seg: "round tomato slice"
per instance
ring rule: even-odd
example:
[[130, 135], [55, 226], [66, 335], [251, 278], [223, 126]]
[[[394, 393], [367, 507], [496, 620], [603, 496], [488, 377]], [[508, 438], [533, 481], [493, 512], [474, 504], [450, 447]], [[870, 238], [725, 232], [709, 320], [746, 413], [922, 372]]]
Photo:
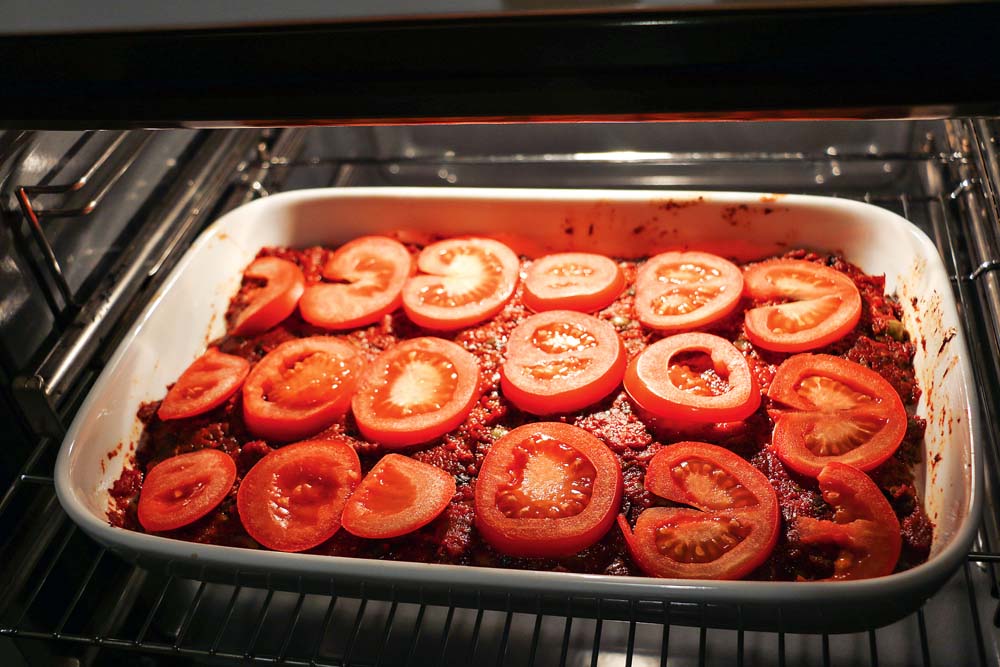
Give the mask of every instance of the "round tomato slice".
[[186, 418], [202, 414], [223, 404], [240, 389], [250, 369], [249, 362], [240, 357], [219, 352], [217, 348], [210, 348], [188, 367], [169, 391], [159, 407], [157, 414], [161, 420], [168, 420]]
[[355, 536], [371, 539], [388, 539], [406, 534], [425, 526], [439, 516], [448, 505], [456, 491], [455, 478], [435, 466], [396, 454], [388, 454], [381, 459], [364, 478], [346, 505], [342, 516], [343, 528]]
[[604, 398], [619, 386], [624, 375], [627, 361], [624, 346], [613, 325], [595, 317], [571, 311], [549, 311], [528, 317], [510, 333], [506, 349], [506, 359], [501, 370], [501, 385], [504, 395], [521, 410], [540, 415], [570, 412], [583, 408]]
[[405, 341], [380, 354], [366, 370], [352, 401], [352, 410], [359, 429], [365, 438], [389, 448], [395, 448], [428, 442], [458, 427], [467, 417], [478, 398], [479, 368], [475, 357], [455, 343], [435, 337], [422, 337]]
[[754, 345], [769, 350], [783, 352], [800, 352], [816, 349], [830, 344], [850, 333], [858, 323], [861, 311], [861, 299], [858, 289], [851, 279], [837, 270], [808, 261], [779, 259], [766, 261], [749, 267], [744, 274], [746, 290], [751, 297], [760, 300], [785, 299], [788, 303], [750, 309], [745, 314], [745, 326], [748, 338]]
[[640, 267], [636, 280], [635, 308], [638, 321], [647, 327], [666, 332], [684, 331], [704, 326], [724, 317], [735, 309], [743, 292], [743, 275], [736, 265], [712, 253], [693, 252], [668, 252], [654, 256]]
[[862, 579], [888, 575], [893, 571], [901, 552], [902, 540], [899, 522], [889, 503], [881, 491], [865, 473], [849, 465], [833, 462], [824, 467], [817, 478], [825, 501], [836, 510], [832, 521], [819, 520], [809, 517], [796, 517], [795, 527], [803, 544], [833, 544], [840, 548], [830, 580]]
[[411, 321], [422, 327], [437, 330], [455, 330], [479, 323], [498, 313], [512, 296], [517, 283], [519, 268], [518, 256], [508, 247], [497, 241], [481, 238], [458, 238], [438, 242], [424, 248], [418, 257], [417, 264], [422, 274], [410, 278], [403, 287], [402, 297], [404, 309]]
[[404, 245], [387, 237], [369, 236], [356, 239], [339, 248], [331, 257], [323, 269], [323, 276], [334, 283], [319, 283], [306, 287], [298, 306], [304, 320], [317, 326], [333, 330], [349, 329], [374, 323], [401, 306], [401, 291], [404, 283], [412, 273], [413, 265], [411, 255]]
[[243, 387], [244, 418], [249, 431], [258, 437], [282, 441], [291, 441], [316, 433], [344, 415], [349, 407], [352, 394], [362, 367], [362, 359], [353, 345], [343, 340], [322, 336], [291, 340], [278, 346], [257, 363], [250, 373]]
[[173, 530], [189, 524], [207, 515], [228, 495], [236, 478], [237, 470], [233, 459], [223, 452], [215, 449], [202, 449], [169, 458], [154, 466], [145, 476], [138, 503], [138, 521], [148, 532], [159, 532]]
[[799, 354], [789, 358], [780, 365], [768, 390], [768, 396], [775, 405], [770, 413], [775, 424], [771, 443], [782, 462], [797, 472], [815, 478], [830, 461], [848, 464], [867, 471], [881, 464], [895, 452], [905, 434], [908, 418], [902, 402], [891, 384], [874, 371], [848, 360], [828, 355]]
[[305, 288], [303, 272], [294, 262], [275, 257], [263, 257], [251, 263], [244, 273], [245, 278], [267, 281], [263, 286], [251, 290], [247, 296], [249, 302], [237, 316], [230, 334], [241, 336], [252, 336], [263, 332], [278, 324], [293, 313]]
[[360, 461], [354, 449], [344, 442], [337, 440], [322, 441], [318, 440], [295, 443], [272, 451], [254, 465], [242, 480], [237, 495], [237, 506], [241, 522], [249, 535], [263, 546], [277, 551], [298, 552], [317, 546], [334, 535], [341, 526], [341, 515], [349, 497], [361, 478]]
[[555, 310], [570, 310], [590, 313], [600, 310], [611, 304], [621, 293], [625, 286], [625, 277], [618, 265], [606, 256], [589, 253], [561, 253], [548, 255], [535, 260], [526, 273], [522, 300], [527, 307], [536, 312]]
[[743, 355], [729, 341], [717, 336], [701, 333], [686, 333], [665, 338], [648, 347], [629, 364], [624, 380], [624, 386], [629, 395], [640, 407], [656, 416], [688, 422], [708, 423], [740, 421], [754, 413], [759, 406], [761, 397], [758, 383]]
[[618, 520], [635, 563], [649, 576], [700, 579], [738, 579], [750, 573], [766, 560], [776, 544], [780, 522], [778, 498], [767, 477], [737, 455], [724, 448], [700, 442], [682, 442], [664, 448], [654, 455], [647, 470], [645, 484], [647, 490], [666, 499], [693, 506], [698, 509], [657, 507], [644, 510], [639, 516], [634, 531], [630, 528], [623, 514]]
[[499, 552], [513, 556], [551, 558], [572, 556], [601, 539], [611, 527], [621, 503], [623, 483], [619, 462], [610, 449], [594, 436], [581, 428], [557, 422], [542, 422], [524, 425], [509, 432], [492, 445], [481, 467], [475, 491], [476, 527], [485, 540]]

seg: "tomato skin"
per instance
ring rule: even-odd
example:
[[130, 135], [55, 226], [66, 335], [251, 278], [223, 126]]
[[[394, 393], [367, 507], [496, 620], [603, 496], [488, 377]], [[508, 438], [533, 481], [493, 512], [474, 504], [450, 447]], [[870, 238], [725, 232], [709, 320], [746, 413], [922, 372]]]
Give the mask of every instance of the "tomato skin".
[[255, 293], [249, 305], [238, 315], [230, 333], [239, 336], [253, 336], [264, 332], [281, 322], [294, 312], [304, 291], [305, 280], [301, 269], [293, 262], [275, 257], [263, 257], [252, 262], [243, 273], [246, 278], [267, 280], [267, 284]]
[[[408, 339], [381, 353], [365, 370], [351, 404], [358, 427], [365, 438], [391, 449], [425, 443], [452, 431], [464, 422], [479, 397], [479, 367], [476, 357], [451, 341], [433, 337]], [[439, 389], [446, 380], [444, 373], [455, 376], [449, 392], [446, 387], [440, 401], [428, 400], [407, 406], [396, 405], [394, 396], [397, 391], [403, 395], [403, 399], [412, 400], [413, 393]], [[401, 369], [416, 369], [405, 378], [401, 372], [392, 374]], [[445, 370], [420, 371], [428, 366]], [[432, 379], [418, 374], [432, 372]]]
[[209, 349], [186, 369], [164, 398], [157, 412], [158, 417], [162, 420], [169, 420], [193, 417], [209, 411], [223, 404], [240, 389], [250, 369], [249, 362], [240, 357], [223, 353], [214, 347]]
[[[663, 507], [646, 508], [639, 516], [634, 529], [630, 528], [624, 514], [617, 518], [634, 561], [648, 575], [657, 577], [703, 579], [740, 579], [756, 569], [769, 557], [777, 541], [780, 524], [780, 512], [777, 496], [767, 477], [737, 455], [721, 447], [699, 442], [682, 442], [663, 448], [650, 461], [644, 484], [647, 490], [664, 498], [693, 506], [698, 509]], [[694, 549], [689, 548], [690, 542], [698, 542]]]
[[423, 328], [442, 331], [451, 331], [471, 326], [487, 320], [500, 312], [513, 295], [518, 279], [520, 263], [517, 255], [506, 245], [490, 239], [469, 237], [444, 240], [425, 247], [418, 256], [417, 267], [422, 273], [410, 278], [403, 287], [402, 298], [404, 310], [411, 321]]
[[347, 283], [318, 283], [306, 287], [299, 303], [299, 310], [304, 320], [319, 327], [332, 330], [346, 330], [374, 323], [401, 306], [401, 289], [415, 268], [411, 255], [405, 246], [394, 239], [378, 236], [366, 236], [351, 241], [337, 249], [324, 267], [323, 274], [326, 278]]
[[[784, 464], [803, 475], [815, 477], [831, 462], [848, 464], [865, 471], [873, 469], [891, 457], [899, 446], [906, 432], [907, 417], [904, 405], [891, 384], [874, 371], [848, 360], [829, 355], [800, 354], [789, 358], [779, 366], [767, 393], [774, 406], [769, 412], [775, 424], [771, 444]], [[843, 453], [822, 453], [823, 446], [836, 447], [840, 444], [829, 435], [855, 439], [853, 447]]]
[[833, 576], [826, 580], [852, 580], [884, 576], [892, 573], [901, 554], [902, 540], [899, 522], [889, 503], [881, 491], [867, 475], [853, 466], [831, 462], [819, 473], [818, 480], [825, 501], [836, 509], [833, 521], [818, 520], [810, 517], [797, 517], [795, 523], [801, 541], [806, 544], [836, 544], [840, 549]]
[[534, 261], [526, 273], [522, 302], [534, 312], [562, 310], [590, 313], [598, 311], [613, 303], [625, 288], [626, 280], [619, 266], [606, 256], [590, 253], [558, 253], [544, 256]]
[[[775, 259], [756, 264], [746, 269], [744, 276], [747, 294], [758, 300], [791, 299], [792, 303], [754, 308], [746, 311], [744, 319], [747, 336], [755, 346], [772, 351], [796, 353], [817, 349], [837, 341], [852, 331], [859, 321], [861, 312], [861, 298], [857, 287], [849, 277], [834, 269], [803, 260]], [[784, 331], [789, 327], [800, 326], [799, 331]], [[801, 320], [810, 317], [819, 319], [815, 322]]]
[[[643, 409], [656, 416], [688, 423], [707, 423], [740, 421], [754, 413], [760, 405], [760, 387], [745, 358], [734, 345], [724, 338], [705, 333], [686, 333], [667, 337], [648, 347], [629, 363], [624, 379], [624, 387], [629, 396]], [[708, 354], [715, 369], [724, 368], [728, 373], [727, 388], [723, 393], [715, 395], [703, 395], [677, 387], [671, 378], [671, 361], [679, 354], [692, 352]]]
[[[627, 364], [625, 348], [613, 325], [604, 320], [572, 311], [553, 310], [534, 315], [524, 320], [509, 335], [505, 354], [506, 358], [501, 369], [501, 388], [506, 398], [521, 410], [538, 415], [573, 412], [599, 401], [618, 388], [624, 376]], [[537, 376], [536, 373], [546, 373], [553, 364], [583, 364], [583, 368], [554, 377]], [[585, 339], [588, 347], [581, 350], [583, 343], [564, 350], [558, 348], [567, 346], [560, 341], [569, 340], [569, 345]]]
[[[253, 367], [243, 386], [244, 419], [249, 431], [258, 437], [285, 442], [315, 434], [344, 415], [350, 406], [351, 397], [363, 364], [357, 348], [343, 340], [331, 337], [320, 336], [288, 340], [270, 352]], [[296, 379], [297, 371], [300, 392], [288, 389]], [[271, 395], [280, 390], [280, 394], [275, 400]]]
[[398, 454], [387, 454], [367, 474], [349, 499], [342, 516], [342, 523], [345, 530], [356, 536], [369, 539], [389, 539], [403, 535], [423, 527], [439, 516], [448, 505], [456, 491], [455, 478], [439, 468]]
[[165, 459], [148, 471], [143, 484], [138, 503], [138, 520], [145, 530], [152, 532], [160, 532], [172, 530], [185, 526], [207, 515], [229, 494], [237, 475], [236, 465], [232, 458], [223, 452], [215, 449], [202, 449]]
[[[623, 482], [619, 461], [607, 446], [584, 429], [558, 422], [536, 422], [514, 429], [493, 443], [481, 467], [475, 490], [475, 525], [482, 537], [497, 551], [511, 556], [535, 558], [559, 558], [571, 556], [600, 540], [612, 526], [622, 498]], [[510, 468], [514, 463], [518, 448], [547, 440], [570, 448], [592, 466], [596, 473], [588, 504], [577, 514], [563, 517], [509, 518], [498, 508], [498, 495], [512, 479]]]
[[354, 449], [342, 440], [308, 440], [284, 446], [269, 453], [254, 465], [242, 480], [237, 495], [237, 507], [241, 523], [252, 538], [269, 549], [287, 552], [298, 552], [317, 546], [334, 535], [341, 526], [341, 515], [349, 497], [361, 478], [360, 461]]
[[636, 278], [635, 308], [637, 319], [645, 326], [663, 332], [687, 331], [708, 325], [726, 316], [736, 308], [743, 291], [743, 276], [738, 266], [721, 257], [709, 253], [690, 251], [660, 253], [646, 261], [640, 268]]

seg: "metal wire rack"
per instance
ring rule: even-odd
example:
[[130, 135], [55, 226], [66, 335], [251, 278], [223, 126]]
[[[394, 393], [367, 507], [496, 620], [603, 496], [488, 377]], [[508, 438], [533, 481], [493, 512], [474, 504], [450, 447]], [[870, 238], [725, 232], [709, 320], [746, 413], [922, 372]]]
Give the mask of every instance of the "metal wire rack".
[[[278, 590], [266, 580], [246, 585], [235, 572], [231, 583], [210, 583], [187, 572], [150, 570], [126, 562], [83, 535], [59, 509], [53, 490], [52, 461], [63, 427], [93, 376], [82, 369], [99, 367], [115, 340], [103, 334], [132, 313], [130, 304], [143, 303], [194, 232], [213, 215], [252, 198], [304, 185], [403, 184], [431, 175], [444, 185], [494, 183], [498, 169], [534, 164], [571, 173], [582, 164], [600, 163], [611, 186], [616, 173], [644, 173], [643, 187], [669, 187], [662, 174], [715, 165], [759, 170], [777, 166], [814, 169], [815, 191], [867, 201], [901, 214], [932, 236], [953, 278], [983, 399], [1000, 395], [1000, 262], [1000, 168], [997, 126], [985, 121], [942, 122], [944, 150], [931, 143], [912, 153], [805, 153], [486, 156], [406, 155], [390, 158], [341, 159], [301, 152], [307, 130], [214, 135], [204, 151], [213, 168], [159, 219], [173, 243], [161, 245], [138, 279], [110, 305], [105, 294], [81, 304], [75, 316], [89, 323], [91, 333], [81, 339], [80, 328], [68, 325], [43, 363], [20, 388], [28, 422], [48, 424], [17, 477], [0, 499], [0, 524], [9, 528], [0, 552], [0, 637], [14, 640], [29, 664], [63, 654], [86, 664], [127, 664], [136, 653], [165, 656], [178, 664], [205, 660], [302, 665], [489, 664], [503, 665], [914, 664], [997, 664], [1000, 660], [996, 609], [999, 517], [988, 501], [975, 551], [949, 584], [914, 615], [888, 627], [847, 635], [772, 633], [713, 629], [698, 621], [707, 606], [578, 599], [565, 600], [565, 612], [539, 596], [535, 610], [502, 599], [452, 600], [440, 605], [441, 591], [370, 591], [332, 586], [326, 593]], [[859, 167], [885, 169], [907, 170], [907, 178], [868, 189], [864, 178], [836, 190], [822, 176]], [[1000, 462], [992, 445], [1000, 440], [1000, 413], [990, 400], [984, 400], [987, 443], [987, 498], [996, 498]], [[699, 185], [726, 188], [730, 180]]]

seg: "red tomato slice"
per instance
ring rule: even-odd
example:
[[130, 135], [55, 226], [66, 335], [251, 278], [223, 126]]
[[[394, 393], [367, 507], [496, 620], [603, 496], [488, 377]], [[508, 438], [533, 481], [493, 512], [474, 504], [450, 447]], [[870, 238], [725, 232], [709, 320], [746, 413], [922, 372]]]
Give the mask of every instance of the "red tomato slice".
[[825, 501], [836, 509], [833, 521], [818, 520], [810, 517], [797, 517], [794, 523], [801, 541], [806, 544], [834, 544], [840, 548], [830, 580], [862, 579], [888, 575], [893, 571], [900, 555], [902, 543], [900, 526], [891, 506], [881, 491], [865, 473], [851, 466], [835, 462], [825, 466], [817, 478]]
[[625, 277], [617, 264], [606, 256], [589, 253], [561, 253], [548, 255], [535, 260], [527, 271], [522, 300], [527, 307], [536, 312], [555, 310], [568, 310], [584, 312], [595, 312], [613, 303], [625, 288]]
[[639, 516], [634, 531], [630, 529], [624, 515], [620, 515], [618, 521], [635, 562], [648, 576], [699, 579], [738, 579], [750, 573], [766, 560], [776, 544], [780, 522], [778, 499], [767, 477], [737, 455], [721, 447], [699, 442], [683, 442], [663, 448], [651, 459], [645, 478], [645, 489], [668, 500], [693, 506], [699, 509], [657, 507], [644, 510]]
[[743, 275], [736, 265], [718, 256], [701, 252], [668, 252], [654, 256], [640, 267], [636, 281], [635, 308], [638, 321], [647, 327], [665, 332], [684, 331], [704, 326], [724, 317], [734, 310], [743, 292]]
[[458, 238], [438, 242], [424, 248], [417, 260], [418, 269], [425, 274], [412, 277], [404, 286], [402, 296], [404, 310], [410, 319], [419, 326], [436, 330], [455, 330], [479, 323], [498, 313], [512, 296], [518, 280], [519, 262], [517, 255], [505, 245], [493, 240], [481, 238]]
[[685, 333], [665, 338], [648, 347], [629, 364], [624, 380], [624, 386], [630, 397], [643, 409], [659, 417], [697, 423], [740, 421], [754, 413], [759, 406], [761, 397], [758, 383], [743, 355], [729, 341], [717, 336], [701, 333]]
[[816, 477], [827, 464], [834, 461], [854, 466], [862, 470], [871, 470], [885, 461], [896, 451], [906, 431], [907, 417], [903, 404], [893, 387], [876, 372], [848, 360], [828, 355], [801, 354], [789, 358], [780, 365], [768, 390], [768, 397], [777, 405], [770, 412], [775, 425], [772, 437], [772, 444], [779, 458], [788, 466], [801, 474]]
[[252, 336], [263, 332], [278, 324], [294, 312], [304, 289], [304, 276], [300, 268], [293, 262], [275, 257], [263, 257], [252, 262], [244, 273], [244, 277], [253, 279], [266, 281], [265, 285], [249, 293], [249, 303], [238, 315], [230, 333], [239, 336]]
[[407, 534], [428, 524], [443, 512], [456, 492], [455, 478], [435, 466], [396, 454], [388, 454], [381, 459], [364, 478], [346, 505], [342, 516], [343, 528], [355, 536], [371, 539], [387, 539]]
[[339, 248], [330, 258], [323, 270], [323, 276], [336, 283], [319, 283], [306, 287], [298, 306], [303, 319], [317, 326], [333, 330], [349, 329], [374, 323], [401, 306], [401, 291], [404, 283], [412, 273], [413, 265], [412, 257], [404, 245], [387, 237], [369, 236], [356, 239]]
[[777, 259], [749, 266], [744, 275], [746, 290], [751, 297], [761, 300], [788, 299], [788, 303], [751, 309], [745, 313], [745, 326], [748, 338], [754, 345], [768, 350], [784, 352], [799, 352], [816, 349], [833, 343], [851, 332], [860, 320], [861, 300], [857, 287], [849, 277], [834, 269], [806, 261]]
[[607, 446], [583, 429], [559, 422], [542, 422], [524, 425], [511, 431], [492, 444], [481, 467], [475, 491], [476, 527], [484, 539], [501, 553], [523, 557], [558, 558], [572, 556], [601, 539], [609, 530], [620, 506], [623, 490], [622, 474], [618, 460]]
[[173, 530], [189, 524], [207, 515], [228, 495], [236, 478], [237, 470], [233, 459], [223, 452], [215, 449], [202, 449], [169, 458], [154, 466], [145, 476], [138, 503], [138, 521], [148, 532], [159, 532]]
[[344, 415], [348, 408], [363, 363], [357, 349], [345, 340], [329, 337], [310, 337], [288, 341], [278, 346], [256, 364], [250, 373], [243, 387], [244, 418], [249, 431], [258, 437], [282, 441], [289, 441], [315, 434]]
[[205, 413], [223, 404], [240, 389], [250, 369], [249, 362], [240, 357], [219, 352], [217, 348], [210, 348], [188, 367], [169, 391], [159, 407], [157, 414], [161, 420], [170, 420], [190, 417]]
[[254, 465], [242, 480], [237, 495], [237, 507], [242, 524], [252, 538], [269, 549], [287, 552], [298, 552], [317, 546], [334, 535], [341, 526], [341, 515], [349, 497], [361, 478], [360, 462], [354, 448], [339, 440], [297, 442], [272, 451]]
[[613, 325], [595, 317], [571, 311], [549, 311], [528, 317], [510, 333], [506, 349], [506, 359], [502, 367], [501, 385], [504, 395], [521, 410], [540, 415], [571, 412], [595, 403], [614, 391], [620, 384], [624, 375], [627, 361], [624, 346]]
[[359, 429], [366, 439], [389, 448], [398, 448], [430, 441], [458, 427], [467, 417], [478, 399], [479, 367], [475, 357], [455, 343], [438, 338], [424, 337], [407, 340], [382, 353], [366, 370], [352, 401], [352, 409]]

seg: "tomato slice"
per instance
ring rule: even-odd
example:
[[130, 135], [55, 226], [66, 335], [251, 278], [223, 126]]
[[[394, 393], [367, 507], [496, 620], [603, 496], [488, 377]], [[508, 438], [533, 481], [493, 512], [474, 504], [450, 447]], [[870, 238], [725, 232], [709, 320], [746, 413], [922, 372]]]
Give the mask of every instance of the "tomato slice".
[[639, 515], [633, 532], [623, 514], [618, 520], [634, 561], [648, 576], [699, 579], [738, 579], [750, 573], [766, 560], [776, 544], [780, 522], [779, 506], [777, 496], [767, 477], [737, 455], [724, 448], [700, 442], [683, 442], [666, 447], [655, 454], [648, 467], [645, 480], [645, 489], [669, 500], [693, 506], [698, 509], [657, 507], [647, 509]]
[[888, 575], [893, 571], [900, 555], [902, 544], [901, 529], [897, 518], [885, 496], [867, 475], [853, 466], [831, 462], [817, 476], [824, 500], [835, 509], [833, 521], [819, 520], [809, 517], [797, 517], [794, 524], [802, 543], [809, 544], [833, 544], [840, 548], [830, 580], [862, 579]]
[[216, 348], [210, 348], [188, 367], [169, 391], [159, 407], [157, 414], [161, 420], [168, 420], [186, 418], [202, 414], [223, 404], [240, 389], [250, 369], [249, 362], [240, 357], [223, 353]]
[[396, 448], [428, 442], [458, 427], [467, 417], [478, 399], [479, 367], [475, 357], [455, 343], [435, 337], [423, 337], [404, 341], [384, 352], [367, 368], [352, 401], [352, 409], [359, 429], [366, 439], [389, 448]]
[[342, 518], [344, 529], [359, 537], [371, 539], [387, 539], [407, 534], [428, 524], [443, 512], [456, 492], [455, 478], [438, 467], [396, 454], [388, 454], [381, 459], [364, 478], [346, 505]]
[[666, 332], [684, 331], [704, 326], [724, 317], [735, 309], [743, 292], [743, 274], [736, 265], [712, 253], [691, 252], [667, 252], [654, 256], [640, 267], [636, 280], [635, 308], [638, 321], [647, 327]]
[[572, 556], [601, 539], [611, 527], [622, 499], [623, 481], [619, 462], [610, 449], [594, 436], [581, 428], [558, 422], [541, 422], [524, 425], [511, 431], [492, 444], [481, 467], [475, 491], [476, 527], [484, 539], [501, 553], [523, 557], [558, 558]]
[[316, 433], [346, 414], [362, 365], [362, 359], [353, 345], [341, 339], [320, 336], [291, 340], [278, 346], [257, 363], [250, 373], [243, 387], [244, 418], [249, 431], [258, 437], [282, 441], [296, 440]]
[[148, 532], [159, 532], [173, 530], [189, 524], [207, 515], [228, 495], [236, 478], [237, 470], [234, 460], [224, 452], [214, 449], [202, 449], [169, 458], [154, 466], [145, 476], [138, 503], [138, 521]]
[[336, 282], [315, 284], [306, 287], [299, 304], [301, 315], [307, 322], [326, 329], [337, 330], [349, 329], [374, 323], [401, 306], [401, 292], [403, 285], [412, 273], [413, 265], [412, 257], [404, 245], [388, 237], [369, 236], [356, 239], [339, 248], [330, 258], [323, 270], [323, 277]]
[[620, 267], [612, 260], [605, 256], [591, 253], [559, 253], [541, 257], [532, 263], [526, 274], [522, 300], [527, 307], [536, 312], [555, 310], [567, 310], [585, 312], [594, 312], [602, 309], [614, 302], [624, 289], [626, 281]]
[[337, 440], [315, 440], [296, 443], [272, 451], [255, 464], [241, 481], [237, 496], [237, 507], [242, 524], [252, 538], [269, 549], [287, 552], [298, 552], [317, 546], [334, 535], [341, 526], [341, 515], [349, 497], [361, 478], [360, 461], [354, 449], [345, 442]]
[[305, 288], [304, 274], [294, 262], [275, 257], [264, 257], [256, 260], [249, 265], [243, 274], [245, 278], [267, 281], [264, 285], [250, 292], [248, 304], [237, 316], [230, 333], [239, 336], [252, 336], [263, 332], [278, 324], [294, 312]]
[[521, 410], [540, 415], [571, 412], [595, 403], [614, 391], [621, 383], [627, 363], [624, 345], [612, 324], [592, 316], [570, 311], [549, 311], [528, 317], [510, 333], [506, 348], [506, 359], [501, 370], [501, 385], [504, 395]]
[[861, 300], [857, 287], [849, 277], [834, 269], [803, 260], [776, 259], [759, 263], [748, 268], [744, 275], [746, 290], [753, 299], [764, 300], [785, 299], [787, 303], [750, 309], [745, 314], [745, 326], [748, 338], [755, 345], [768, 350], [784, 352], [800, 352], [816, 349], [833, 343], [851, 332], [860, 320]]
[[403, 288], [402, 297], [404, 310], [410, 319], [419, 326], [436, 330], [455, 330], [479, 323], [498, 313], [512, 296], [517, 283], [519, 268], [519, 258], [510, 248], [500, 242], [483, 238], [458, 238], [438, 242], [425, 247], [418, 257], [417, 264], [422, 274], [410, 278]]
[[697, 423], [740, 421], [754, 413], [759, 406], [761, 397], [758, 383], [743, 355], [726, 339], [706, 333], [684, 333], [665, 338], [648, 347], [629, 364], [624, 380], [624, 386], [629, 395], [641, 408], [659, 417]]
[[880, 465], [896, 451], [906, 432], [907, 416], [903, 403], [891, 384], [874, 371], [845, 359], [828, 355], [799, 354], [789, 358], [780, 365], [768, 390], [768, 397], [776, 404], [770, 412], [775, 424], [771, 442], [779, 458], [796, 472], [815, 478], [829, 462], [845, 463], [866, 471]]

